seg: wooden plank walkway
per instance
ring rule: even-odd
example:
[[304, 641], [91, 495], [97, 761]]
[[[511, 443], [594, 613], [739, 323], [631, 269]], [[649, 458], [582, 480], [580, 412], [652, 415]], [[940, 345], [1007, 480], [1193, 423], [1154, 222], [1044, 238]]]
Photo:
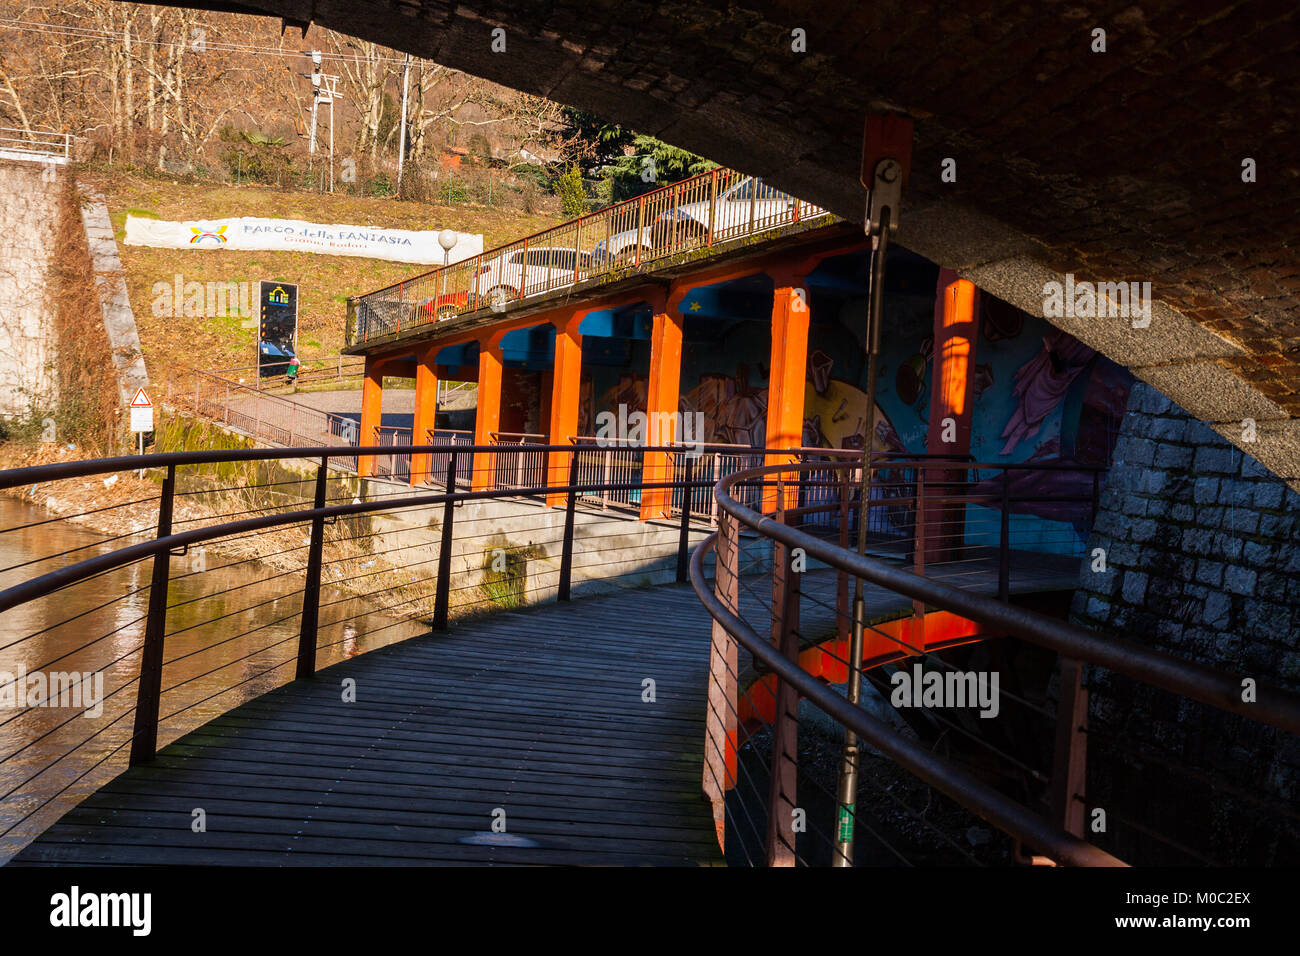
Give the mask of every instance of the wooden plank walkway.
[[[689, 586], [664, 586], [491, 615], [345, 661], [237, 707], [163, 749], [152, 764], [128, 770], [66, 815], [14, 858], [12, 864], [366, 865], [473, 864], [713, 865], [721, 862], [701, 782], [710, 620]], [[816, 570], [805, 576], [804, 635], [833, 633], [835, 574]], [[1042, 562], [1016, 563], [1015, 591], [1074, 586], [1076, 558], [1049, 572]], [[771, 588], [766, 578], [755, 578], [741, 600], [743, 614], [757, 625]], [[900, 604], [899, 597], [870, 587], [868, 597], [873, 618]], [[996, 570], [963, 568], [963, 583], [996, 588]], [[342, 701], [344, 679], [355, 681], [356, 702]], [[492, 833], [494, 810], [505, 813], [505, 834]], [[654, 679], [655, 701], [642, 702], [644, 679]], [[206, 832], [194, 832], [195, 810], [205, 813]]]

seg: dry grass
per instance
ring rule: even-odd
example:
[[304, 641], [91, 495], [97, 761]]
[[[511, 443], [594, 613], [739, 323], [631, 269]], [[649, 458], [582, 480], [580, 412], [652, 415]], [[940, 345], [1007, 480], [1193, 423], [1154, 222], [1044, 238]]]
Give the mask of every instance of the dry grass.
[[347, 298], [425, 271], [423, 266], [358, 258], [291, 252], [249, 252], [152, 249], [121, 244], [127, 211], [150, 213], [169, 220], [254, 216], [410, 229], [450, 228], [484, 235], [485, 249], [546, 228], [560, 222], [559, 216], [467, 205], [444, 206], [412, 201], [276, 189], [250, 185], [173, 183], [123, 173], [88, 170], [79, 175], [104, 192], [117, 236], [150, 379], [162, 385], [177, 366], [212, 368], [250, 365], [255, 361], [253, 335], [240, 318], [166, 318], [153, 316], [152, 285], [181, 273], [185, 281], [253, 281], [270, 278], [299, 284], [300, 300], [299, 352], [306, 358], [335, 354], [343, 344]]

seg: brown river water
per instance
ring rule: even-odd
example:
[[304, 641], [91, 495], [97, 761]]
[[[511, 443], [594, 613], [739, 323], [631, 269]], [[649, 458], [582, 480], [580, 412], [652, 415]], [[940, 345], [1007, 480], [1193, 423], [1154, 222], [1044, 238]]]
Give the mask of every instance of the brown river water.
[[[152, 564], [151, 559], [93, 578], [0, 614], [0, 865], [90, 793], [124, 770], [129, 749]], [[209, 553], [201, 573], [186, 557], [173, 557], [160, 712], [159, 747], [247, 700], [293, 679], [303, 575]], [[0, 497], [0, 569], [86, 545], [76, 554], [0, 572], [0, 588], [133, 542], [120, 540], [108, 545], [101, 536], [63, 520], [22, 528], [53, 516], [25, 502]], [[384, 614], [364, 600], [323, 585], [319, 645], [317, 667], [427, 632], [427, 626]], [[63, 694], [48, 700], [52, 672], [66, 682]]]

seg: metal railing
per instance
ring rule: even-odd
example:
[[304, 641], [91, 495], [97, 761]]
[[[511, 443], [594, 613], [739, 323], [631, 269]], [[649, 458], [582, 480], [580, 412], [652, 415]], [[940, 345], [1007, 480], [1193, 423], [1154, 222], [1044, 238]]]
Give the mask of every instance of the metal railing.
[[[470, 492], [473, 462], [500, 453], [501, 445], [473, 446], [456, 432], [443, 445], [324, 446], [154, 454], [0, 471], [0, 489], [53, 488], [66, 499], [77, 481], [97, 496], [112, 484], [133, 489], [121, 503], [88, 507], [83, 516], [137, 523], [115, 539], [81, 538], [76, 546], [47, 545], [56, 516], [0, 528], [0, 542], [28, 534], [41, 552], [0, 570], [23, 578], [0, 592], [5, 634], [0, 644], [0, 681], [73, 663], [78, 671], [103, 675], [102, 713], [84, 720], [78, 710], [60, 712], [46, 699], [27, 698], [0, 719], [7, 728], [0, 751], [0, 851], [16, 831], [31, 837], [92, 788], [116, 775], [124, 758], [132, 765], [151, 760], [159, 746], [242, 701], [343, 657], [448, 625], [457, 618], [608, 589], [643, 587], [649, 581], [684, 582], [692, 533], [689, 511], [676, 528], [576, 514], [578, 495], [612, 489], [559, 485]], [[444, 455], [447, 492], [367, 490], [332, 467], [337, 458]], [[493, 559], [503, 521], [529, 546], [499, 548], [508, 559], [500, 570]], [[525, 499], [561, 495], [564, 521]], [[527, 446], [535, 462], [573, 447]], [[390, 534], [394, 521], [410, 533]], [[296, 470], [314, 460], [314, 473]], [[464, 507], [493, 502], [491, 510]]]
[[285, 447], [303, 444], [316, 445], [336, 437], [345, 443], [355, 443], [360, 439], [353, 419], [312, 408], [266, 391], [257, 386], [212, 372], [189, 370], [180, 380], [179, 387], [172, 390], [170, 398], [174, 403], [189, 407], [195, 414], [239, 431], [253, 439]]
[[75, 138], [72, 134], [52, 131], [34, 130], [0, 127], [0, 157], [66, 162], [71, 158], [72, 143]]
[[775, 189], [757, 178], [721, 167], [669, 185], [357, 298], [356, 325], [349, 345], [486, 308], [502, 311], [527, 298], [552, 293], [592, 279], [607, 278], [688, 251], [722, 245], [786, 227], [820, 223], [830, 213]]
[[[853, 462], [774, 465], [731, 474], [716, 485], [720, 527], [692, 555], [691, 582], [714, 621], [703, 786], [713, 804], [719, 836], [732, 862], [852, 864], [855, 838], [876, 856], [898, 857], [906, 839], [949, 861], [1118, 865], [1115, 855], [1087, 841], [1098, 833], [1086, 792], [1088, 738], [1128, 736], [1089, 710], [1084, 666], [1107, 671], [1178, 696], [1178, 714], [1197, 702], [1218, 713], [1300, 734], [1300, 695], [1259, 684], [1253, 702], [1243, 695], [1241, 678], [1111, 635], [1096, 633], [1009, 601], [1008, 574], [1034, 573], [1044, 541], [1031, 535], [1016, 543], [1015, 514], [1048, 508], [1095, 515], [1099, 474], [1093, 471], [1056, 493], [1044, 493], [1042, 480], [1018, 481], [1017, 472], [1054, 473], [1042, 466], [1004, 466], [990, 477], [989, 467], [967, 462], [900, 459], [873, 466], [873, 477], [896, 493], [868, 499], [869, 509], [889, 514], [886, 530], [869, 518], [866, 555], [849, 548], [847, 531], [857, 527], [863, 499], [850, 493], [862, 476]], [[1005, 719], [997, 732], [969, 719], [963, 704], [941, 696], [920, 706], [890, 690], [926, 672], [998, 692], [997, 670], [962, 671], [964, 644], [1012, 638], [1055, 664], [1055, 706], [1021, 690], [1000, 693]], [[885, 625], [849, 603], [847, 583], [857, 581], [876, 594], [913, 604], [912, 619]], [[1268, 808], [1278, 821], [1295, 821], [1294, 808], [1241, 790], [1230, 780], [1204, 781], [1189, 773], [1210, 800], [1245, 799]], [[848, 681], [856, 669], [879, 696], [871, 709], [859, 705], [825, 686]], [[986, 566], [982, 583], [965, 575], [960, 566], [977, 558], [996, 534], [996, 592]], [[756, 547], [770, 549], [770, 582], [756, 587], [742, 576]], [[1130, 750], [1125, 758], [1149, 761], [1165, 773], [1180, 771], [1182, 754]], [[798, 710], [802, 698], [845, 731], [845, 746]], [[808, 572], [809, 562], [820, 562], [837, 581], [834, 596]], [[998, 833], [976, 844], [963, 839], [962, 827], [991, 825]], [[778, 507], [766, 514], [748, 505], [754, 486]], [[798, 826], [798, 807], [821, 806], [826, 817]], [[862, 627], [862, 658], [851, 660], [849, 634]], [[1196, 850], [1164, 838], [1171, 846], [1203, 863]], [[1008, 650], [981, 659], [1006, 666]], [[892, 708], [909, 730], [880, 716]], [[889, 822], [906, 814], [914, 821], [904, 829]], [[832, 630], [828, 636], [806, 620], [810, 615]], [[715, 557], [713, 580], [706, 578], [705, 559]], [[972, 514], [993, 512], [992, 529]], [[1050, 767], [1038, 768], [1046, 740]], [[839, 514], [832, 527], [819, 520], [826, 513]], [[887, 682], [882, 667], [896, 668]]]
[[[364, 358], [337, 355], [314, 358], [299, 357], [300, 367], [296, 383], [297, 388], [359, 381], [364, 375]], [[290, 387], [282, 371], [275, 374], [262, 375], [263, 366], [246, 365], [203, 370], [202, 374], [237, 382], [241, 380], [262, 392], [273, 392]], [[194, 374], [196, 370], [186, 370], [186, 374]]]
[[[289, 678], [374, 645], [365, 639], [381, 632], [404, 638], [479, 612], [568, 599], [590, 589], [687, 580], [687, 558], [707, 532], [695, 528], [697, 495], [711, 480], [695, 476], [662, 482], [579, 480], [583, 458], [605, 450], [584, 445], [513, 445], [534, 467], [556, 454], [569, 464], [567, 481], [530, 487], [469, 491], [475, 468], [494, 470], [503, 445], [474, 446], [463, 432], [445, 434], [446, 444], [307, 447], [158, 454], [0, 471], [0, 489], [47, 488], [66, 498], [61, 482], [84, 481], [98, 499], [107, 475], [129, 484], [142, 467], [156, 479], [133, 485], [121, 504], [96, 504], [85, 516], [142, 509], [154, 518], [114, 539], [57, 546], [5, 569], [27, 578], [0, 591], [0, 612], [12, 623], [0, 651], [30, 662], [29, 673], [69, 664], [105, 675], [104, 713], [92, 721], [57, 718], [32, 699], [2, 720], [11, 725], [0, 761], [2, 837], [34, 818], [47, 821], [81, 791], [114, 775], [118, 756], [135, 764], [152, 759], [158, 745]], [[898, 494], [867, 499], [871, 510], [901, 509], [881, 531], [868, 519], [871, 556], [859, 558], [839, 537], [857, 526], [859, 463], [828, 450], [753, 449], [777, 464], [724, 477], [714, 494], [721, 527], [691, 557], [690, 580], [715, 619], [705, 770], [729, 816], [725, 840], [734, 853], [750, 809], [735, 802], [751, 770], [756, 738], [745, 718], [797, 692], [930, 786], [1035, 851], [1072, 863], [1113, 862], [1057, 823], [1074, 815], [1080, 766], [1073, 738], [1102, 730], [1080, 707], [1076, 673], [1061, 683], [1063, 723], [1050, 714], [1060, 747], [1053, 772], [1028, 777], [1065, 795], [1050, 822], [1003, 793], [968, 760], [961, 767], [830, 692], [808, 669], [809, 654], [844, 665], [835, 633], [844, 609], [824, 586], [859, 578], [928, 610], [944, 609], [980, 625], [960, 641], [1006, 635], [1274, 726], [1300, 730], [1300, 699], [1260, 685], [1256, 703], [1242, 704], [1236, 679], [1158, 652], [1094, 634], [975, 592], [1001, 593], [1024, 569], [1043, 562], [1043, 539], [1010, 520], [1030, 507], [1094, 507], [1096, 478], [1045, 495], [1041, 481], [1017, 483], [1014, 472], [951, 459], [878, 456], [872, 467], [882, 486], [894, 471]], [[454, 492], [366, 488], [330, 469], [338, 458], [446, 455], [444, 484]], [[676, 523], [642, 523], [577, 509], [583, 497], [610, 498], [659, 492], [681, 503]], [[913, 656], [936, 664], [953, 641], [920, 643], [913, 632], [904, 632], [867, 664]], [[494, 561], [503, 517], [529, 546], [510, 550], [504, 571]], [[792, 780], [790, 723], [779, 724], [781, 786]], [[809, 851], [780, 826], [769, 846], [803, 859]], [[0, 529], [46, 541], [54, 517]], [[811, 622], [819, 600], [830, 610], [830, 644]], [[746, 620], [754, 586], [770, 573], [773, 583], [758, 587], [761, 625]], [[785, 574], [795, 548], [822, 569]], [[753, 655], [759, 684], [745, 683], [738, 649]], [[717, 543], [720, 557], [712, 587], [706, 559]], [[264, 470], [315, 461], [314, 473]], [[215, 557], [242, 544], [253, 551], [248, 558]], [[536, 502], [559, 499], [564, 519]], [[964, 575], [982, 561], [983, 584]], [[994, 526], [1001, 537], [997, 550], [985, 540]], [[679, 456], [677, 446], [640, 450]], [[991, 526], [974, 509], [995, 510]], [[250, 580], [226, 578], [243, 566]], [[689, 474], [705, 457], [685, 459]]]

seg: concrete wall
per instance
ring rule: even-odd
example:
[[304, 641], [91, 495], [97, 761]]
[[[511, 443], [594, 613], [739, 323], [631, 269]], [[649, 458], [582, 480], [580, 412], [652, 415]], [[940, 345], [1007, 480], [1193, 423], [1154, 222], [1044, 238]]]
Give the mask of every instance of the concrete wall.
[[[1106, 572], [1091, 571], [1091, 559], [1085, 561], [1073, 607], [1075, 621], [1246, 677], [1300, 691], [1300, 497], [1283, 482], [1147, 384], [1134, 385], [1088, 551], [1105, 549]], [[1229, 717], [1097, 670], [1091, 675], [1093, 732], [1089, 736], [1089, 807], [1100, 805], [1158, 831], [1184, 835], [1186, 845], [1218, 847], [1225, 859], [1262, 864], [1300, 860], [1300, 832], [1248, 799], [1228, 796], [1222, 785], [1238, 786], [1258, 798], [1295, 807], [1300, 799], [1300, 739], [1240, 718]], [[1116, 821], [1110, 828], [1121, 856], [1131, 862], [1192, 863], [1188, 858]], [[1176, 773], [1139, 754], [1169, 754], [1187, 769]], [[1164, 812], [1166, 794], [1188, 811], [1176, 820]], [[1203, 771], [1221, 783], [1217, 790], [1195, 777]]]
[[[549, 508], [537, 500], [513, 499], [467, 501], [455, 510], [451, 580], [451, 607], [483, 603], [496, 576], [490, 570], [494, 549], [500, 548], [522, 565], [523, 604], [555, 601], [559, 582], [565, 513], [564, 508]], [[675, 582], [679, 529], [675, 522], [642, 523], [633, 517], [579, 508], [575, 514], [575, 540], [570, 592], [574, 598], [631, 588]], [[376, 550], [403, 549], [395, 559], [406, 565], [415, 565], [431, 578], [436, 572], [444, 507], [440, 504], [374, 516], [373, 526], [379, 533]], [[412, 494], [410, 486], [372, 478], [364, 484], [367, 499]], [[690, 547], [697, 545], [708, 533], [698, 527], [690, 533]]]
[[55, 400], [56, 378], [55, 374], [56, 334], [53, 304], [56, 290], [50, 262], [57, 232], [62, 174], [58, 167], [39, 163], [0, 160], [0, 417], [21, 417], [49, 410]]

